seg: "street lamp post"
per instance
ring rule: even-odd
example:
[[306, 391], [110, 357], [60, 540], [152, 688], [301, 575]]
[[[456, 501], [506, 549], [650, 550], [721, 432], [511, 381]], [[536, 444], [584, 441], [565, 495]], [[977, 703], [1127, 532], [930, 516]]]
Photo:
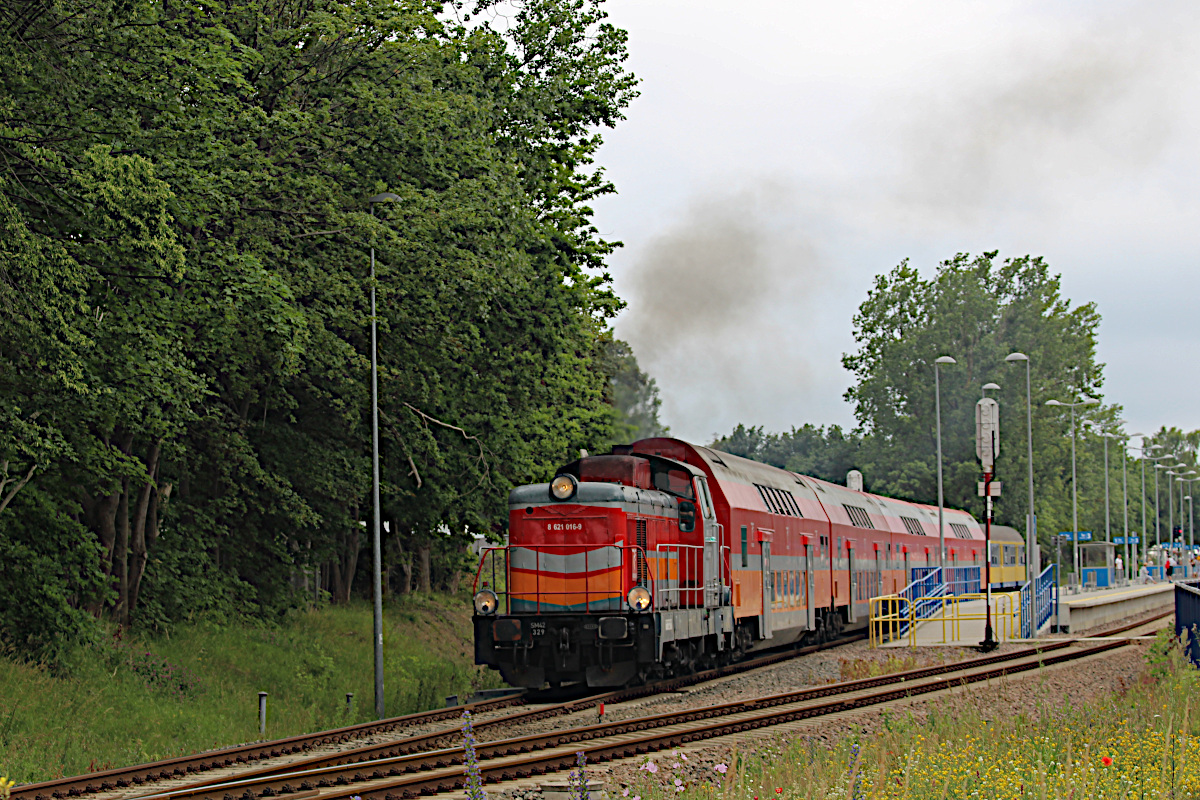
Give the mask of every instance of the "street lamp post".
[[1126, 573], [1125, 577], [1131, 579], [1135, 573], [1132, 559], [1136, 554], [1136, 548], [1131, 547], [1129, 532], [1128, 507], [1127, 466], [1128, 455], [1127, 444], [1128, 438], [1135, 436], [1142, 437], [1140, 432], [1121, 437], [1123, 442], [1121, 451], [1123, 474], [1123, 499]]
[[[1194, 555], [1194, 510], [1191, 493], [1184, 498], [1188, 501], [1189, 515], [1189, 566]], [[1189, 579], [1196, 576], [1188, 574]], [[1189, 491], [1191, 491], [1189, 482]]]
[[1075, 408], [1079, 406], [1095, 405], [1099, 404], [1099, 400], [1084, 396], [1080, 401], [1073, 403], [1066, 403], [1056, 400], [1048, 400], [1046, 405], [1070, 407], [1071, 413], [1072, 462], [1073, 529], [1072, 535], [1073, 549], [1073, 568], [1076, 580], [1081, 586], [1081, 573], [1079, 561], [1079, 537], [1077, 510], [1077, 480]]
[[1027, 577], [1031, 579], [1036, 578], [1040, 573], [1040, 549], [1037, 538], [1034, 498], [1032, 431], [1031, 370], [1029, 357], [1022, 353], [1014, 352], [1004, 359], [1009, 363], [1025, 362], [1027, 378], [1027, 438], [1028, 484], [1028, 504], [1026, 540], [1026, 554], [1027, 566], [1031, 571]]
[[[1149, 561], [1149, 539], [1146, 524], [1147, 503], [1146, 498], [1146, 461], [1153, 462], [1163, 458], [1168, 458], [1171, 454], [1165, 454], [1157, 456], [1148, 456], [1147, 452], [1161, 449], [1161, 445], [1153, 444], [1146, 444], [1143, 436], [1143, 445], [1141, 449], [1142, 473], [1142, 556], [1144, 561]], [[1155, 538], [1157, 546], [1159, 524], [1158, 519], [1159, 512], [1158, 501], [1157, 470], [1156, 472], [1155, 501], [1156, 515], [1155, 526], [1156, 524]], [[1155, 468], [1161, 466], [1154, 463]]]
[[[375, 707], [377, 718], [385, 718], [383, 663], [382, 582], [381, 567], [381, 524], [380, 473], [378, 415], [378, 376], [375, 250], [372, 242], [370, 257], [371, 365], [373, 504], [373, 526], [372, 530], [374, 607], [373, 614]], [[383, 202], [392, 202], [402, 199], [397, 195], [386, 192], [369, 198], [370, 213], [375, 217], [375, 204]]]
[[940, 413], [940, 381], [939, 366], [944, 365], [956, 364], [955, 360], [948, 356], [942, 356], [934, 360], [935, 374], [935, 406], [937, 450], [938, 515], [939, 541], [939, 566], [942, 570], [941, 575], [942, 581], [945, 582], [946, 578], [944, 566], [945, 558], [944, 513], [943, 478]]

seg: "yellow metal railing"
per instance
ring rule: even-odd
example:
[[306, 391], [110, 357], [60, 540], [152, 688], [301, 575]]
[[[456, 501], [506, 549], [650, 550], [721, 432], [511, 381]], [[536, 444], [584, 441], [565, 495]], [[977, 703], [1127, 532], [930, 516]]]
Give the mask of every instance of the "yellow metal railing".
[[[907, 637], [909, 646], [917, 645], [917, 627], [924, 626], [923, 631], [931, 630], [929, 626], [941, 626], [941, 643], [961, 642], [963, 622], [985, 622], [987, 613], [986, 594], [974, 593], [954, 596], [927, 597], [912, 601], [897, 595], [887, 595], [871, 598], [869, 608], [869, 638], [871, 647], [877, 647], [885, 642]], [[1021, 637], [1021, 606], [1019, 592], [993, 592], [991, 596], [993, 635], [1001, 642]]]

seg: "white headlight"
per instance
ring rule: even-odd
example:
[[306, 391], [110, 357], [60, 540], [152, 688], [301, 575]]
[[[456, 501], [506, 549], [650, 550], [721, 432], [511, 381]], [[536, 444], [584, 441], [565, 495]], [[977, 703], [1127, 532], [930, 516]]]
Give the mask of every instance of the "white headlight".
[[496, 612], [498, 605], [498, 598], [496, 594], [489, 589], [484, 589], [476, 594], [474, 598], [474, 606], [477, 614], [485, 616], [493, 614]]
[[578, 482], [572, 475], [557, 475], [550, 484], [550, 493], [553, 498], [559, 500], [566, 500], [571, 498], [577, 490]]
[[630, 590], [627, 597], [629, 605], [633, 610], [640, 612], [645, 611], [649, 608], [651, 601], [651, 595], [647, 588], [640, 586], [636, 586]]

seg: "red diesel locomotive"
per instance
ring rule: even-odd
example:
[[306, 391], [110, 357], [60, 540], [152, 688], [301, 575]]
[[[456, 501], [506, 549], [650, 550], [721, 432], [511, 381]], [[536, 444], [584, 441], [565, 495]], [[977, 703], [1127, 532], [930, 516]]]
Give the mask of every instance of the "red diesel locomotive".
[[[937, 508], [864, 493], [857, 472], [845, 487], [671, 438], [654, 438], [615, 448], [610, 455], [586, 456], [561, 468], [551, 483], [517, 487], [509, 494], [509, 544], [485, 550], [475, 581], [475, 662], [497, 669], [510, 685], [525, 687], [582, 682], [590, 686], [617, 686], [723, 663], [756, 649], [827, 640], [843, 630], [866, 626], [870, 597], [896, 592], [908, 584], [915, 568], [936, 565], [938, 544]], [[968, 513], [945, 509], [945, 534], [949, 562], [955, 566], [983, 566], [984, 532]]]

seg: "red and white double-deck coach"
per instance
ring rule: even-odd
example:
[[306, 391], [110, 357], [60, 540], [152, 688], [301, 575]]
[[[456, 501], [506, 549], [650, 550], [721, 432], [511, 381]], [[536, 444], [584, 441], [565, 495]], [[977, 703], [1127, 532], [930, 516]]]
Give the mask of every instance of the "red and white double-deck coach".
[[[845, 629], [865, 626], [870, 597], [897, 592], [910, 582], [914, 568], [936, 565], [938, 544], [937, 508], [864, 493], [854, 472], [845, 487], [671, 438], [654, 438], [615, 448], [611, 454], [584, 457], [561, 468], [552, 482], [518, 487], [509, 494], [509, 544], [485, 550], [476, 579], [475, 612], [476, 662], [498, 669], [509, 684], [527, 687], [582, 682], [592, 686], [615, 686], [730, 660], [754, 649], [829, 639]], [[983, 566], [984, 533], [969, 513], [946, 509], [944, 523], [949, 562], [957, 566]]]

